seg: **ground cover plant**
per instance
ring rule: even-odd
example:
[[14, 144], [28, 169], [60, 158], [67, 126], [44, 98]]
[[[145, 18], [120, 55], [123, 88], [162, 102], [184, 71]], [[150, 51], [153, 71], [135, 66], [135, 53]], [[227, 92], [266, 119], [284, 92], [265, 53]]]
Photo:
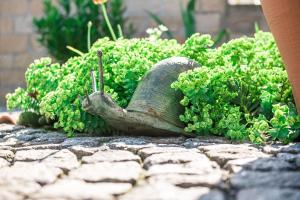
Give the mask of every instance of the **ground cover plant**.
[[180, 118], [186, 125], [185, 130], [195, 135], [211, 134], [222, 135], [235, 140], [250, 140], [255, 143], [263, 143], [271, 139], [286, 142], [291, 141], [297, 137], [300, 120], [296, 113], [289, 82], [281, 59], [271, 33], [257, 32], [254, 37], [245, 37], [228, 42], [217, 48], [213, 48], [214, 44], [209, 35], [196, 34], [191, 37], [183, 44], [178, 44], [176, 40], [160, 39], [161, 33], [156, 28], [148, 38], [134, 39], [128, 39], [120, 38], [115, 41], [105, 38], [99, 39], [91, 48], [89, 52], [76, 57], [71, 58], [64, 64], [51, 63], [51, 58], [43, 58], [30, 65], [26, 73], [27, 88], [23, 89], [19, 88], [12, 94], [7, 95], [7, 104], [9, 109], [19, 108], [25, 111], [33, 111], [55, 122], [53, 127], [62, 129], [71, 136], [78, 132], [90, 132], [105, 133], [109, 130], [104, 121], [83, 111], [81, 107], [81, 101], [86, 92], [92, 93], [90, 70], [97, 70], [97, 50], [101, 49], [103, 53], [105, 89], [121, 107], [126, 107], [138, 83], [149, 69], [160, 60], [174, 56], [184, 56], [196, 60], [202, 67], [182, 73], [177, 81], [171, 85], [174, 89], [182, 91], [184, 98], [180, 101], [185, 108], [185, 113]]

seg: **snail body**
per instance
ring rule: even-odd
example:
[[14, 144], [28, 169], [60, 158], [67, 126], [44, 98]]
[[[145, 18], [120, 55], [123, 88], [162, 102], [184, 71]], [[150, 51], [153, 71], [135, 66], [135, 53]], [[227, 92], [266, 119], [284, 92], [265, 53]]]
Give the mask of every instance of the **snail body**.
[[171, 83], [177, 80], [180, 73], [200, 66], [196, 62], [183, 57], [173, 57], [161, 61], [154, 66], [143, 78], [138, 85], [127, 108], [123, 109], [116, 104], [109, 95], [106, 94], [102, 91], [98, 92], [96, 91], [92, 94], [86, 97], [82, 104], [84, 110], [94, 115], [100, 116], [109, 125], [113, 128], [122, 132], [137, 135], [166, 136], [178, 135], [183, 134], [187, 134], [184, 130], [184, 124], [179, 119], [179, 115], [183, 114], [185, 108], [179, 103], [183, 96], [179, 91], [176, 91], [170, 87]]

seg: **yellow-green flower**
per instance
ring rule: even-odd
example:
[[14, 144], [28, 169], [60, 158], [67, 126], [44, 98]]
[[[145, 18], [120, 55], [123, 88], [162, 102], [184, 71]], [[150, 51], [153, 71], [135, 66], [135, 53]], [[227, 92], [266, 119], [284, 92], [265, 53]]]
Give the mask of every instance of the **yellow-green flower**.
[[103, 4], [107, 2], [107, 0], [93, 0], [93, 2], [94, 4], [99, 5]]

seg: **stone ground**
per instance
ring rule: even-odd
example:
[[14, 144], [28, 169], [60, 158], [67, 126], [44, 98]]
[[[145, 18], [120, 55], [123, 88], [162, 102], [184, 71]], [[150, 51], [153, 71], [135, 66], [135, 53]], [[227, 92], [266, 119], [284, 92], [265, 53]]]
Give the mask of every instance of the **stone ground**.
[[135, 200], [249, 200], [300, 200], [300, 143], [285, 145], [276, 144], [265, 146], [256, 146], [249, 144], [232, 144], [224, 139], [215, 137], [191, 138], [113, 137], [84, 137], [68, 138], [62, 133], [2, 124], [0, 128], [0, 199], [6, 200], [25, 199], [55, 199], [62, 200], [66, 199]]

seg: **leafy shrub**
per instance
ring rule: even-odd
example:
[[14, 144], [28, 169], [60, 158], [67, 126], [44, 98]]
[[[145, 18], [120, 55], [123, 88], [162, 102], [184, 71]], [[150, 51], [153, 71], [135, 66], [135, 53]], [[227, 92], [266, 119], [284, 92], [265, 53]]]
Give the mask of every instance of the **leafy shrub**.
[[195, 133], [196, 135], [207, 134], [211, 134], [224, 135], [229, 138], [240, 140], [249, 139], [255, 143], [262, 143], [266, 141], [270, 138], [288, 142], [294, 140], [298, 135], [298, 130], [300, 123], [300, 117], [297, 115], [291, 92], [291, 88], [277, 48], [271, 33], [258, 32], [254, 38], [242, 38], [230, 41], [219, 48], [215, 50], [211, 50], [208, 55], [198, 55], [197, 49], [201, 49], [201, 45], [204, 42], [196, 36], [191, 37], [186, 43], [186, 49], [196, 49], [189, 52], [185, 51], [193, 58], [204, 65], [202, 67], [181, 74], [178, 80], [171, 86], [183, 92], [184, 98], [180, 102], [185, 108], [185, 113], [179, 117], [186, 125], [185, 131]]
[[272, 35], [268, 33], [259, 32], [253, 37], [246, 37], [230, 41], [216, 49], [211, 47], [214, 45], [209, 35], [202, 35], [196, 34], [191, 37], [182, 45], [178, 44], [175, 40], [164, 40], [157, 38], [157, 31], [151, 31], [155, 34], [150, 38], [136, 39], [119, 39], [113, 42], [107, 38], [99, 39], [92, 47], [89, 52], [81, 56], [70, 58], [64, 65], [52, 64], [49, 58], [40, 59], [31, 64], [26, 73], [27, 89], [17, 89], [14, 94], [8, 94], [8, 108], [20, 108], [24, 110], [32, 110], [48, 118], [56, 121], [55, 127], [64, 129], [69, 134], [81, 131], [103, 133], [109, 130], [101, 118], [88, 114], [81, 109], [81, 99], [87, 90], [91, 94], [91, 87], [90, 70], [97, 70], [97, 51], [101, 49], [103, 54], [105, 89], [121, 107], [126, 107], [138, 83], [149, 69], [157, 62], [163, 59], [174, 56], [185, 56], [197, 61], [202, 67], [182, 73], [177, 80], [171, 87], [181, 91], [185, 95], [181, 102], [185, 109], [184, 114], [178, 117], [186, 124], [185, 130], [196, 135], [211, 134], [222, 135], [235, 140], [243, 140], [248, 139], [255, 143], [264, 143], [270, 139], [288, 142], [296, 138], [300, 127], [300, 118], [296, 113], [290, 85], [280, 56]]
[[[16, 108], [20, 108], [24, 110], [33, 110], [45, 116], [50, 119], [56, 119], [55, 128], [62, 128], [67, 132], [71, 134], [80, 131], [101, 133], [108, 130], [102, 119], [91, 115], [82, 110], [80, 98], [85, 95], [85, 91], [91, 92], [91, 85], [90, 70], [97, 70], [97, 62], [98, 64], [97, 52], [100, 48], [103, 52], [103, 56], [105, 87], [105, 91], [110, 94], [119, 105], [125, 107], [129, 102], [138, 82], [143, 76], [154, 64], [163, 59], [179, 54], [180, 50], [180, 45], [174, 40], [161, 40], [151, 41], [147, 38], [143, 39], [119, 39], [116, 41], [112, 41], [107, 38], [97, 40], [89, 52], [80, 57], [73, 57], [61, 66], [58, 64], [51, 64], [51, 60], [48, 58], [37, 60], [30, 66], [26, 73], [27, 90], [17, 89], [15, 93], [6, 95], [8, 99], [7, 104], [9, 109]], [[27, 94], [36, 94], [35, 99]]]
[[[99, 10], [99, 7], [93, 4], [92, 0], [60, 0], [59, 3], [60, 7], [57, 7], [51, 3], [51, 0], [44, 0], [44, 16], [39, 19], [34, 19], [33, 22], [39, 34], [39, 40], [41, 44], [47, 48], [49, 53], [59, 61], [65, 61], [72, 56], [74, 56], [74, 53], [66, 48], [67, 45], [71, 46], [84, 52], [87, 52], [86, 38], [88, 38], [87, 27], [88, 22], [91, 21], [94, 27], [91, 30], [91, 39], [93, 43], [99, 37], [111, 36], [105, 21]], [[123, 0], [112, 0], [107, 3], [108, 14], [114, 30], [117, 30], [118, 23], [124, 30], [125, 20], [123, 16], [124, 11]], [[130, 29], [128, 31], [124, 33], [130, 33]]]

